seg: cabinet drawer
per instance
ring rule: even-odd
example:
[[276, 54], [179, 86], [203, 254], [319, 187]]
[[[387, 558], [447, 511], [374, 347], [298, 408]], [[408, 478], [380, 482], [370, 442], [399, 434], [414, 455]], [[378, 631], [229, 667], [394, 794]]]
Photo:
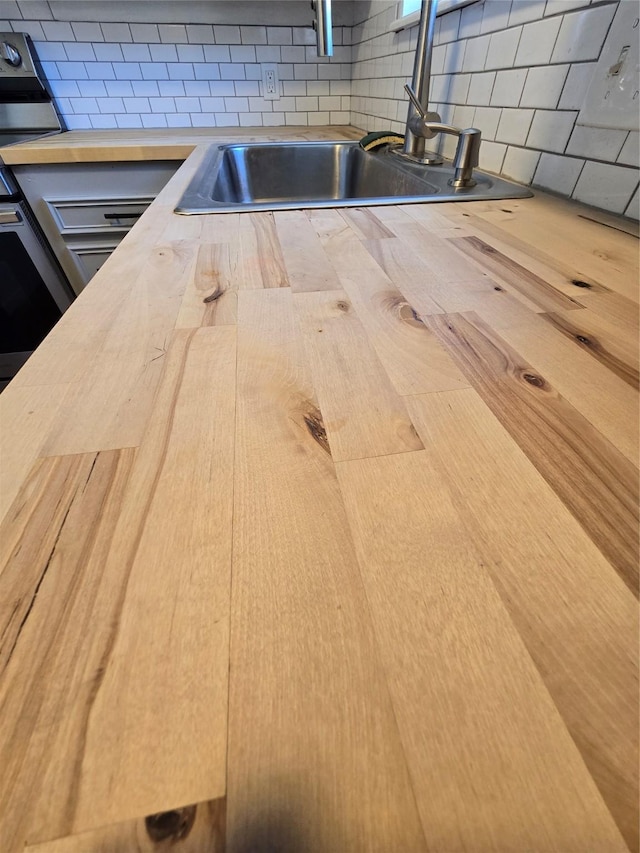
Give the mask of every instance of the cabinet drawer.
[[45, 200], [60, 232], [63, 236], [68, 234], [91, 231], [107, 232], [116, 230], [125, 232], [129, 230], [150, 204], [153, 199], [149, 197], [143, 198], [72, 200]]
[[74, 244], [67, 244], [66, 249], [74, 266], [78, 273], [83, 287], [89, 282], [117, 247], [120, 241], [114, 234], [114, 241], [103, 240], [95, 243], [87, 242], [78, 242]]

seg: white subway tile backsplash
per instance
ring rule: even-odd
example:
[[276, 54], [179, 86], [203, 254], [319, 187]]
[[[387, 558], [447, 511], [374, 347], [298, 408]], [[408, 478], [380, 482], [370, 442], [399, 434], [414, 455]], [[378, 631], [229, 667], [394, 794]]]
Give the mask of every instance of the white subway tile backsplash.
[[116, 78], [120, 80], [138, 80], [142, 79], [142, 76], [139, 64], [134, 62], [125, 62], [121, 63], [112, 63], [113, 68]]
[[507, 151], [501, 172], [508, 177], [521, 183], [529, 184], [533, 178], [540, 156], [540, 152], [520, 147], [514, 147], [510, 146]]
[[124, 61], [124, 55], [121, 46], [118, 44], [94, 43], [92, 45], [95, 56], [96, 59], [101, 62]]
[[124, 129], [133, 129], [142, 127], [141, 115], [125, 114], [118, 114], [116, 117], [116, 122], [118, 127]]
[[110, 42], [123, 43], [132, 41], [132, 35], [128, 23], [100, 23], [104, 41]]
[[520, 102], [520, 106], [553, 109], [557, 107], [569, 69], [569, 65], [558, 65], [556, 66], [542, 66], [529, 69]]
[[640, 194], [639, 196], [640, 186], [635, 192], [625, 211], [625, 216], [631, 217], [637, 221], [640, 217]]
[[99, 23], [78, 22], [80, 23], [72, 23], [71, 25], [74, 35], [76, 41], [83, 42], [95, 42], [103, 40], [103, 35]]
[[458, 38], [469, 38], [480, 34], [484, 8], [485, 3], [474, 3], [461, 10], [461, 15], [458, 34]]
[[508, 22], [511, 9], [511, 0], [492, 0], [483, 4], [483, 14], [480, 29], [480, 33], [489, 33], [504, 29], [508, 26]]
[[90, 119], [92, 128], [97, 129], [113, 129], [116, 124], [115, 114], [91, 114]]
[[543, 15], [546, 3], [546, 0], [514, 0], [511, 9], [508, 22], [510, 27], [539, 19]]
[[141, 72], [144, 80], [168, 80], [168, 73], [166, 63], [155, 63], [140, 63]]
[[188, 42], [194, 44], [212, 44], [214, 41], [213, 25], [186, 25], [186, 31]]
[[616, 5], [605, 5], [571, 13], [564, 15], [552, 57], [552, 62], [572, 62], [597, 59], [615, 12]]
[[89, 115], [75, 115], [73, 114], [66, 117], [67, 130], [78, 130], [91, 129], [92, 127], [91, 121]]
[[480, 168], [497, 174], [501, 171], [507, 149], [506, 145], [490, 141], [486, 141], [482, 143], [480, 153]]
[[19, 11], [24, 19], [30, 19], [42, 21], [52, 19], [52, 13], [47, 0], [18, 0], [18, 5]]
[[133, 92], [132, 83], [127, 81], [117, 81], [107, 81], [105, 84], [109, 96], [118, 97], [126, 97], [133, 96]]
[[482, 140], [494, 140], [502, 113], [501, 108], [485, 107], [481, 106], [476, 108], [474, 119], [474, 126], [481, 130], [482, 136]]
[[214, 62], [218, 63], [223, 62], [231, 62], [230, 49], [228, 46], [220, 45], [204, 45], [204, 57], [207, 62]]
[[175, 100], [175, 105], [177, 113], [190, 113], [200, 111], [200, 101], [198, 98], [190, 97], [177, 97]]
[[527, 69], [511, 69], [497, 72], [490, 102], [492, 106], [508, 106], [515, 107], [519, 105], [527, 75]]
[[177, 62], [178, 58], [177, 49], [175, 44], [151, 44], [149, 47], [151, 59], [155, 62]]
[[57, 62], [57, 66], [61, 79], [75, 80], [88, 79], [87, 72], [84, 63], [80, 62]]
[[640, 166], [640, 142], [639, 144], [640, 133], [631, 131], [627, 138], [617, 159], [618, 163], [638, 167]]
[[482, 106], [489, 105], [497, 72], [485, 72], [483, 73], [475, 73], [471, 75], [471, 80], [469, 89], [468, 98], [470, 103]]
[[[211, 81], [210, 86], [211, 94], [215, 96], [233, 96], [235, 93], [234, 83], [231, 81]], [[218, 112], [218, 109], [213, 111]]]
[[485, 66], [486, 69], [508, 68], [513, 66], [518, 47], [519, 42], [522, 31], [522, 27], [516, 27], [503, 31], [492, 33]]
[[171, 113], [176, 112], [175, 101], [173, 98], [163, 97], [158, 98], [150, 98], [149, 101], [152, 112], [163, 113]]
[[184, 25], [174, 24], [160, 24], [158, 27], [159, 34], [161, 42], [172, 45], [188, 42], [186, 27]]
[[[319, 75], [319, 71], [317, 66], [314, 65], [298, 64], [293, 65], [294, 79], [303, 80], [311, 80], [318, 79]], [[282, 79], [285, 79], [283, 75], [281, 75]], [[327, 66], [328, 69], [331, 66]]]
[[148, 128], [160, 128], [167, 127], [167, 120], [166, 116], [158, 114], [144, 114], [141, 116], [143, 127]]
[[440, 26], [438, 38], [438, 43], [443, 43], [455, 41], [458, 37], [461, 14], [460, 10], [455, 10], [440, 17]]
[[170, 97], [180, 97], [185, 95], [184, 84], [180, 81], [161, 81], [158, 82], [160, 95]]
[[70, 23], [53, 21], [42, 21], [42, 27], [45, 38], [49, 41], [59, 42], [76, 40]]
[[252, 63], [256, 62], [256, 50], [254, 46], [240, 45], [242, 46], [231, 46], [230, 49], [231, 61], [235, 63]]
[[79, 83], [74, 80], [65, 80], [62, 79], [50, 81], [50, 85], [52, 92], [55, 97], [69, 97], [80, 96]]
[[115, 80], [115, 74], [111, 63], [96, 62], [94, 63], [85, 62], [84, 66], [87, 73], [87, 79], [107, 81]]
[[135, 97], [131, 98], [124, 98], [123, 101], [125, 112], [130, 113], [146, 113], [151, 112], [148, 98]]
[[534, 116], [534, 110], [520, 109], [505, 109], [504, 108], [495, 137], [496, 141], [503, 142], [515, 145], [524, 145]]
[[219, 127], [239, 126], [239, 120], [237, 114], [227, 113], [221, 112], [223, 113], [216, 113], [215, 118], [216, 126]]
[[86, 97], [106, 97], [107, 93], [105, 83], [102, 81], [78, 81], [78, 86], [81, 96]]
[[[373, 0], [357, 6], [362, 19], [355, 27], [334, 27], [334, 57], [316, 57], [315, 36], [310, 27], [267, 26], [267, 22], [238, 26], [181, 21], [178, 12], [172, 12], [173, 23], [86, 22], [81, 19], [70, 23], [51, 20], [57, 9], [39, 0], [24, 1], [8, 15], [0, 4], [0, 14], [20, 28], [36, 33], [37, 50], [59, 104], [71, 127], [143, 126], [272, 126], [350, 122], [371, 129], [403, 129], [408, 105], [402, 86], [411, 76], [418, 28], [391, 33], [388, 26], [397, 13], [397, 0]], [[532, 181], [570, 195], [585, 162], [618, 158], [615, 175], [628, 178], [627, 198], [614, 203], [628, 205], [637, 184], [638, 133], [573, 127], [617, 2], [578, 0], [482, 0], [437, 18], [430, 100], [445, 120], [460, 126], [478, 126], [482, 132], [481, 166], [525, 182]], [[262, 64], [266, 62], [276, 62], [283, 96], [274, 102], [261, 97]], [[433, 141], [453, 155], [457, 140], [447, 137]], [[21, 10], [40, 8], [44, 13], [19, 16]]]
[[590, 159], [594, 159], [615, 162], [628, 135], [628, 131], [603, 128], [587, 127], [576, 125], [571, 135], [565, 153]]
[[262, 73], [260, 64], [250, 63], [245, 63], [244, 67], [245, 69], [245, 76], [247, 80], [256, 81], [260, 81], [262, 78]]
[[267, 27], [267, 43], [271, 45], [292, 45], [293, 41], [292, 29], [289, 27]]
[[122, 47], [123, 56], [125, 61], [140, 62], [150, 62], [151, 58], [148, 44], [123, 44]]
[[158, 27], [156, 24], [132, 23], [130, 25], [130, 29], [134, 43], [157, 43], [160, 41], [160, 37]]
[[68, 58], [63, 44], [58, 42], [37, 42], [35, 45], [36, 51], [38, 56], [41, 61], [45, 60], [50, 61], [60, 60], [64, 61]]
[[216, 44], [226, 44], [224, 45], [240, 44], [241, 42], [240, 30], [239, 26], [234, 26], [214, 25], [214, 36]]
[[519, 66], [541, 65], [549, 62], [559, 32], [561, 21], [559, 17], [555, 17], [531, 23], [524, 24], [516, 55], [515, 64]]
[[279, 63], [281, 60], [281, 48], [278, 46], [256, 46], [256, 61], [260, 63], [263, 62], [274, 62]]
[[527, 146], [542, 150], [554, 152], [564, 152], [567, 143], [571, 134], [577, 114], [573, 112], [537, 110], [535, 114], [527, 140]]
[[[183, 128], [192, 126], [191, 119], [190, 115], [180, 114], [166, 114], [167, 124], [168, 127], [176, 127]], [[217, 126], [221, 126], [218, 122]]]
[[194, 80], [195, 78], [194, 68], [192, 64], [183, 62], [181, 63], [167, 63], [167, 69], [170, 80]]
[[[315, 33], [311, 27], [292, 27], [292, 41], [294, 45], [312, 45], [316, 43], [316, 38]], [[341, 43], [339, 36], [342, 32], [340, 28], [334, 27], [334, 45], [337, 45]]]
[[223, 112], [225, 108], [224, 103], [224, 99], [221, 97], [200, 98], [201, 109], [207, 112], [216, 113]]
[[448, 94], [448, 100], [452, 103], [462, 105], [467, 103], [467, 98], [471, 79], [471, 75], [467, 74], [457, 74], [452, 76]]
[[542, 153], [533, 180], [533, 184], [544, 188], [551, 189], [563, 195], [571, 196], [581, 171], [584, 165], [584, 160], [547, 153]]
[[281, 58], [283, 62], [297, 63], [306, 62], [305, 47], [301, 46], [283, 46], [280, 48], [281, 54]]
[[587, 91], [594, 73], [597, 63], [591, 63], [571, 65], [560, 99], [559, 106], [562, 109], [574, 109], [579, 110], [582, 106]]
[[12, 31], [25, 33], [30, 36], [32, 40], [36, 41], [45, 40], [45, 35], [42, 26], [39, 22], [33, 21], [27, 21], [22, 20], [18, 21], [11, 21]]
[[265, 26], [241, 26], [240, 29], [241, 40], [243, 44], [256, 45], [265, 45], [267, 42]]
[[478, 72], [484, 69], [488, 53], [491, 36], [486, 35], [470, 39], [467, 43], [462, 66], [462, 70], [466, 72]]
[[207, 112], [201, 112], [190, 115], [193, 127], [215, 127], [215, 114]]
[[581, 174], [573, 194], [577, 200], [617, 213], [624, 213], [637, 186], [637, 171], [631, 168], [622, 166], [587, 161]]
[[203, 48], [201, 45], [193, 44], [181, 44], [176, 46], [178, 57], [178, 61], [182, 63], [203, 62], [205, 60]]
[[208, 97], [210, 93], [209, 80], [204, 78], [203, 80], [189, 81], [184, 81], [185, 95], [191, 97]]
[[230, 64], [224, 63], [220, 63], [219, 67], [220, 71], [220, 76], [222, 80], [245, 80], [245, 69], [243, 64], [231, 63]]

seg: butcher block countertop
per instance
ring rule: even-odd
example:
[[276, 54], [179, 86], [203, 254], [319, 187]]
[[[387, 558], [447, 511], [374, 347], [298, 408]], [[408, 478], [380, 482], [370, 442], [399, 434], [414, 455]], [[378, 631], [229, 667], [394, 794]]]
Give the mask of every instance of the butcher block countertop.
[[[526, 200], [184, 217], [172, 211], [208, 146], [201, 143], [2, 395], [0, 634], [0, 850], [4, 853], [124, 853], [155, 850], [304, 853], [609, 853], [638, 849], [637, 523], [638, 317], [637, 240], [620, 220], [539, 194]], [[288, 131], [288, 138], [328, 138], [328, 131]], [[233, 130], [233, 139], [259, 138], [262, 132]]]

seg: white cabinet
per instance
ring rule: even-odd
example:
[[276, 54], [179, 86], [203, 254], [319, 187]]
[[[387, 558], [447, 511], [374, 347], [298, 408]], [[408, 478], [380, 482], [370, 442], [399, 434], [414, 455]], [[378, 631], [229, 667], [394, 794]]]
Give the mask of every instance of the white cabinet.
[[98, 163], [46, 164], [14, 166], [12, 170], [24, 194], [75, 292], [79, 293], [93, 276], [179, 167], [182, 161], [169, 160], [165, 161], [137, 161]]

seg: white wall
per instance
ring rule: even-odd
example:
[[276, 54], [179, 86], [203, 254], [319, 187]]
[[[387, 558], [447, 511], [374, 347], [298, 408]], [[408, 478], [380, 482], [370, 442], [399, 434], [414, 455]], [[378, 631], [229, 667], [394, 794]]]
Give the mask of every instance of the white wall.
[[[613, 211], [638, 218], [638, 132], [576, 127], [576, 118], [619, 2], [607, 0], [593, 4], [584, 0], [485, 0], [437, 18], [432, 70], [431, 105], [447, 121], [462, 127], [474, 126], [482, 129], [481, 167], [528, 184], [540, 186]], [[397, 34], [389, 31], [389, 23], [397, 16], [398, 2], [371, 0], [365, 7], [358, 5], [353, 33], [352, 123], [369, 130], [390, 128], [403, 132], [408, 103], [402, 87], [411, 76], [417, 28], [406, 29]], [[445, 136], [441, 145], [447, 157], [453, 153], [456, 139]]]
[[[305, 17], [299, 16], [300, 3], [264, 2], [248, 4], [262, 14], [250, 24], [240, 24], [249, 15], [244, 3], [156, 2], [61, 2], [41, 0], [0, 0], [0, 30], [26, 32], [31, 36], [58, 107], [69, 129], [254, 126], [345, 124], [350, 123], [351, 27], [334, 26], [334, 55], [330, 58], [318, 57], [311, 27], [271, 25], [273, 21], [286, 20], [289, 12], [293, 20], [311, 20], [312, 12], [305, 2]], [[277, 63], [281, 96], [278, 100], [263, 100], [261, 88], [261, 63]], [[210, 21], [235, 20], [239, 23], [202, 23], [208, 14]]]

